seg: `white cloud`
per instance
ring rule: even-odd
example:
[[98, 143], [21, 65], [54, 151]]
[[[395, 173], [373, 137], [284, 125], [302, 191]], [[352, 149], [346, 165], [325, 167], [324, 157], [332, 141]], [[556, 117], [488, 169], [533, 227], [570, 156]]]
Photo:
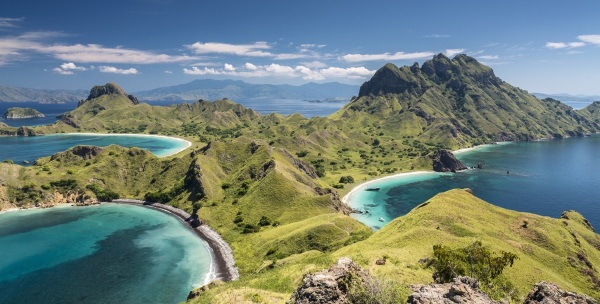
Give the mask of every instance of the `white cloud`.
[[600, 35], [579, 35], [577, 38], [582, 41], [585, 42], [592, 44], [600, 45]]
[[191, 66], [219, 66], [223, 65], [221, 63], [211, 62], [199, 62], [197, 63], [191, 64]]
[[25, 19], [23, 18], [10, 18], [0, 17], [0, 28], [13, 28], [18, 27], [18, 23], [22, 22]]
[[251, 63], [246, 63], [243, 66], [231, 69], [226, 68], [220, 69], [210, 68], [206, 67], [202, 68], [194, 67], [182, 69], [184, 73], [190, 75], [221, 75], [237, 77], [251, 77], [255, 78], [262, 77], [297, 78], [305, 80], [316, 81], [332, 79], [341, 80], [354, 80], [356, 79], [363, 80], [373, 75], [375, 71], [368, 70], [364, 67], [357, 67], [341, 68], [337, 67], [319, 68], [312, 68], [304, 65], [300, 65], [293, 67], [274, 63], [267, 65], [258, 66]]
[[84, 71], [88, 70], [87, 68], [78, 66], [74, 63], [70, 62], [68, 63], [64, 63], [62, 64], [58, 67], [53, 69], [54, 72], [63, 75], [70, 75], [74, 74], [75, 71]]
[[138, 73], [137, 69], [133, 68], [125, 69], [121, 69], [111, 66], [99, 66], [98, 68], [100, 72], [107, 73], [111, 73], [127, 75], [132, 74], [138, 74]]
[[165, 70], [164, 73], [167, 74], [173, 74], [173, 72], [169, 70]]
[[571, 42], [567, 43], [561, 42], [547, 42], [546, 45], [547, 48], [554, 49], [573, 48], [581, 47], [587, 45], [583, 42]]
[[411, 53], [397, 52], [393, 54], [389, 53], [377, 54], [349, 54], [341, 56], [339, 59], [343, 60], [347, 62], [354, 62], [377, 61], [405, 60], [419, 59], [424, 58], [431, 57], [436, 54], [429, 52], [419, 52]]
[[69, 70], [64, 70], [60, 68], [57, 67], [52, 70], [53, 71], [56, 73], [63, 75], [73, 75], [74, 73], [73, 71]]
[[310, 62], [301, 62], [301, 64], [307, 67], [312, 68], [324, 68], [328, 66], [328, 65], [320, 61], [312, 61]]
[[463, 53], [466, 50], [464, 49], [446, 49], [445, 52], [444, 52], [447, 57], [451, 57], [457, 54]]
[[196, 66], [195, 66], [190, 69], [184, 68], [183, 70], [184, 74], [193, 75], [220, 75], [221, 73], [217, 70], [213, 68], [209, 68], [205, 67], [201, 69]]
[[176, 56], [164, 54], [157, 54], [152, 52], [140, 50], [122, 48], [118, 47], [114, 48], [109, 48], [94, 44], [89, 44], [85, 45], [79, 44], [70, 45], [60, 44], [49, 44], [44, 42], [44, 40], [65, 35], [63, 33], [55, 32], [29, 32], [18, 36], [10, 37], [0, 37], [0, 65], [8, 63], [15, 60], [19, 60], [34, 53], [43, 54], [47, 54], [55, 58], [69, 62], [84, 63], [110, 63], [143, 64], [170, 63], [191, 61], [201, 59], [200, 57], [183, 55]]
[[90, 63], [94, 62], [103, 63], [113, 63], [144, 64], [169, 63], [197, 60], [198, 58], [185, 55], [181, 56], [174, 56], [163, 54], [157, 54], [150, 52], [132, 49], [116, 48], [107, 48], [100, 45], [92, 44], [85, 45], [78, 44], [74, 45], [50, 45], [36, 50], [43, 53], [50, 53], [56, 58], [69, 61]]
[[256, 42], [253, 44], [243, 44], [237, 45], [231, 44], [210, 42], [206, 43], [197, 42], [191, 45], [186, 45], [186, 47], [192, 50], [197, 54], [208, 54], [212, 53], [223, 54], [228, 54], [241, 56], [258, 57], [270, 57], [274, 55], [269, 52], [264, 51], [272, 48], [265, 42]]
[[233, 65], [226, 63], [224, 65], [224, 69], [227, 71], [235, 71], [236, 69]]
[[197, 54], [221, 54], [251, 57], [268, 57], [277, 60], [289, 60], [313, 57], [315, 58], [320, 57], [318, 53], [312, 50], [314, 48], [321, 48], [326, 45], [306, 44], [300, 46], [299, 53], [275, 53], [271, 52], [272, 46], [264, 42], [256, 42], [252, 44], [232, 44], [213, 42], [202, 43], [198, 42], [185, 46]]

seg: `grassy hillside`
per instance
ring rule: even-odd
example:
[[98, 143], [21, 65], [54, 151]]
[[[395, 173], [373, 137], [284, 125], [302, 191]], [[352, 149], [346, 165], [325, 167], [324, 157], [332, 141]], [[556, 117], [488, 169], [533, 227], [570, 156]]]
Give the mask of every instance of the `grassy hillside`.
[[[356, 183], [385, 174], [431, 168], [430, 154], [440, 147], [455, 149], [498, 140], [525, 140], [547, 137], [575, 136], [600, 130], [594, 105], [578, 112], [554, 100], [540, 100], [494, 76], [493, 71], [467, 56], [460, 55], [451, 60], [441, 54], [421, 66], [399, 67], [389, 64], [380, 69], [371, 80], [362, 86], [358, 97], [332, 116], [307, 119], [297, 114], [286, 116], [272, 114], [264, 116], [226, 99], [213, 102], [203, 101], [167, 107], [158, 107], [140, 103], [112, 83], [104, 94], [94, 94], [55, 124], [31, 129], [16, 129], [0, 125], [1, 134], [39, 134], [65, 132], [147, 133], [179, 136], [193, 141], [193, 147], [167, 159], [158, 159], [146, 151], [113, 146], [103, 149], [78, 147], [37, 161], [33, 167], [0, 164], [0, 207], [27, 206], [70, 199], [81, 201], [98, 197], [115, 196], [163, 202], [191, 212], [198, 209], [201, 218], [220, 233], [232, 248], [242, 277], [239, 282], [216, 286], [194, 301], [203, 303], [253, 301], [280, 302], [288, 298], [305, 272], [326, 268], [340, 256], [349, 255], [365, 267], [403, 283], [430, 282], [432, 273], [417, 261], [431, 256], [433, 244], [466, 245], [478, 239], [493, 249], [513, 252], [520, 257], [517, 265], [506, 272], [522, 296], [535, 281], [544, 279], [555, 282], [565, 288], [598, 296], [596, 265], [600, 262], [598, 236], [586, 226], [580, 215], [570, 212], [567, 219], [553, 219], [501, 209], [485, 203], [461, 189], [441, 194], [375, 233], [347, 215], [349, 210], [338, 197], [350, 189], [347, 176]], [[373, 266], [374, 259], [386, 257], [391, 261], [384, 266]]]
[[[466, 190], [453, 190], [439, 194], [402, 217], [397, 218], [365, 240], [341, 248], [331, 253], [313, 251], [265, 263], [262, 270], [234, 284], [214, 287], [192, 303], [226, 303], [232, 299], [246, 300], [250, 304], [253, 297], [269, 299], [268, 303], [284, 303], [295, 286], [299, 286], [303, 273], [327, 268], [340, 257], [348, 256], [378, 277], [388, 277], [403, 285], [432, 282], [432, 272], [422, 261], [432, 256], [432, 245], [440, 244], [452, 248], [464, 247], [476, 241], [480, 241], [494, 252], [506, 251], [516, 254], [518, 258], [513, 266], [506, 269], [503, 275], [517, 288], [516, 298], [524, 298], [535, 283], [544, 280], [554, 282], [565, 289], [587, 294], [596, 298], [600, 297], [597, 266], [600, 262], [600, 236], [594, 232], [581, 215], [573, 211], [565, 212], [560, 219], [513, 211], [494, 206], [479, 199]], [[295, 225], [305, 225], [301, 222], [261, 236], [255, 244], [265, 248], [294, 232]], [[386, 265], [375, 265], [375, 260], [387, 258]], [[319, 223], [307, 222], [306, 226], [313, 227]]]

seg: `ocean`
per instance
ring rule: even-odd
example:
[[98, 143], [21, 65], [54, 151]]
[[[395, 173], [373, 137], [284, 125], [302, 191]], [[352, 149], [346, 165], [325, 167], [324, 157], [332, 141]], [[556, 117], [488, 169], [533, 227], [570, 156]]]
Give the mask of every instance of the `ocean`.
[[[77, 103], [51, 104], [42, 104], [35, 102], [0, 102], [0, 122], [13, 127], [30, 126], [36, 126], [50, 124], [54, 123], [57, 119], [56, 117], [66, 112], [68, 112], [76, 108]], [[6, 119], [2, 117], [7, 110], [12, 107], [33, 108], [43, 113], [46, 116], [42, 118], [20, 119]]]
[[[355, 218], [376, 230], [395, 218], [405, 214], [438, 193], [455, 188], [470, 188], [476, 196], [498, 206], [519, 211], [535, 213], [556, 218], [560, 217], [563, 211], [575, 210], [581, 213], [595, 228], [600, 228], [600, 162], [597, 157], [600, 146], [600, 135], [595, 135], [590, 137], [555, 140], [489, 145], [455, 155], [468, 167], [481, 163], [485, 166], [483, 170], [472, 169], [456, 173], [416, 173], [372, 182], [357, 189], [346, 198], [350, 206], [363, 210], [368, 210], [369, 214], [354, 214]], [[380, 187], [381, 191], [364, 191], [368, 187]], [[384, 223], [378, 220], [383, 217]]]
[[11, 212], [0, 215], [0, 303], [175, 303], [185, 301], [188, 292], [195, 287], [205, 284], [212, 277], [211, 254], [205, 242], [201, 240], [179, 219], [159, 211], [137, 206], [110, 204], [88, 207], [62, 207]]

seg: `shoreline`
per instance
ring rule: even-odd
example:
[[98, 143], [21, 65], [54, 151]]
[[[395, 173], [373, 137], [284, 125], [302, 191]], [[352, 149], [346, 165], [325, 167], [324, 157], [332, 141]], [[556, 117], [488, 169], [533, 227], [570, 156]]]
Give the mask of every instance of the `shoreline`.
[[82, 133], [55, 133], [43, 135], [41, 136], [64, 135], [79, 135], [92, 136], [96, 135], [103, 136], [126, 136], [149, 137], [153, 137], [173, 140], [185, 143], [184, 144], [184, 147], [180, 148], [173, 152], [160, 156], [156, 155], [156, 157], [161, 158], [172, 156], [181, 152], [187, 149], [192, 146], [192, 142], [182, 138], [163, 135], [148, 134], [126, 133], [95, 133], [86, 132]]
[[[353, 188], [347, 194], [342, 197], [341, 202], [352, 208], [350, 205], [351, 200], [351, 196], [361, 188], [365, 187], [372, 183], [384, 180], [398, 178], [406, 176], [424, 174], [431, 174], [436, 172], [432, 170], [425, 171], [421, 170], [419, 171], [414, 171], [398, 173], [391, 175], [376, 178], [372, 180], [366, 181], [357, 185]], [[498, 142], [491, 144], [486, 144], [478, 145], [473, 147], [458, 149], [450, 152], [453, 154], [458, 154], [475, 151], [482, 148], [496, 145], [501, 144], [505, 144], [512, 143], [510, 140], [505, 142]]]
[[186, 212], [180, 209], [167, 205], [159, 203], [149, 203], [141, 200], [125, 199], [116, 199], [109, 203], [134, 205], [148, 208], [167, 213], [181, 220], [188, 227], [194, 231], [196, 235], [206, 243], [211, 254], [211, 266], [209, 271], [206, 276], [202, 285], [194, 287], [194, 289], [206, 285], [215, 280], [230, 281], [234, 281], [239, 279], [239, 272], [236, 266], [232, 251], [230, 247], [221, 237], [217, 232], [204, 223], [199, 226], [194, 228], [187, 221], [191, 216]]

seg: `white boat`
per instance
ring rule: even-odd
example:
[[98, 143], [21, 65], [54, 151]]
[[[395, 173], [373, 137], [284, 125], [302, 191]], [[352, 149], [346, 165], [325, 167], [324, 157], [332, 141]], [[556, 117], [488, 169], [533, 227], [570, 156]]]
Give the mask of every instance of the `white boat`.
[[384, 222], [385, 221], [384, 218], [380, 217], [379, 220], [380, 222]]

